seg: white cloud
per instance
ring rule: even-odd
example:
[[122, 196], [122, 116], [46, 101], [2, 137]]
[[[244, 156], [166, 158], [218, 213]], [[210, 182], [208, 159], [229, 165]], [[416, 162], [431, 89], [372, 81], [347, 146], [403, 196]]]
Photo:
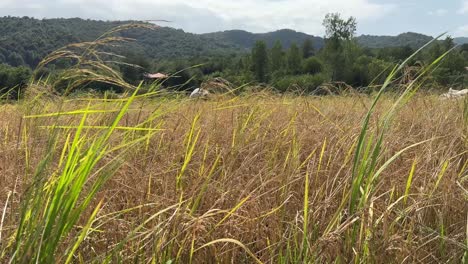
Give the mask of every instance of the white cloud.
[[448, 10], [444, 9], [438, 9], [434, 11], [429, 11], [428, 14], [432, 16], [436, 16], [440, 17], [446, 15], [448, 12]]
[[[169, 26], [183, 28], [188, 31], [201, 32], [238, 28], [257, 32], [261, 32], [285, 28], [289, 28], [314, 34], [323, 34], [322, 19], [327, 12], [338, 12], [345, 16], [355, 16], [359, 22], [373, 20], [383, 17], [394, 10], [396, 6], [389, 4], [379, 4], [373, 3], [368, 0], [239, 0], [232, 1], [224, 0], [200, 0], [196, 1], [184, 0], [57, 0], [22, 0], [18, 1], [8, 0], [0, 0], [0, 15], [10, 15], [42, 17], [79, 17], [99, 19], [120, 20], [132, 19], [137, 20], [164, 19], [174, 21]], [[25, 7], [26, 2], [30, 8]]]

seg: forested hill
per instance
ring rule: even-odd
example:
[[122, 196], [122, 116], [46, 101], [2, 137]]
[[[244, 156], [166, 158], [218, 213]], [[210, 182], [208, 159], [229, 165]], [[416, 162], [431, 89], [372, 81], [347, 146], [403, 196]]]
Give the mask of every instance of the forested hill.
[[416, 49], [422, 46], [427, 43], [433, 39], [433, 37], [421, 34], [409, 32], [405, 33], [395, 36], [378, 36], [364, 35], [357, 37], [357, 41], [362, 45], [371, 48], [397, 47], [405, 46], [409, 46], [414, 49]]
[[[433, 37], [422, 34], [411, 32], [406, 32], [408, 33], [403, 33], [396, 36], [382, 36], [362, 35], [357, 38], [358, 43], [364, 46], [371, 48], [375, 48], [396, 47], [408, 46], [414, 49], [420, 48], [425, 44], [433, 39]], [[457, 44], [463, 44], [468, 43], [468, 37], [461, 37], [459, 38], [454, 38], [454, 42]]]
[[60, 19], [40, 20], [25, 18], [4, 17], [0, 19], [0, 62], [6, 62], [14, 66], [17, 66], [25, 64], [31, 66], [35, 65], [46, 55], [50, 52], [71, 43], [95, 39], [101, 34], [111, 28], [119, 25], [124, 22], [111, 22], [91, 21], [79, 19]]
[[[288, 29], [284, 29], [272, 32], [256, 34], [241, 30], [234, 30], [204, 34], [217, 40], [225, 42], [232, 43], [236, 45], [250, 50], [258, 39], [266, 42], [267, 46], [272, 47], [275, 41], [280, 40], [284, 48], [289, 48], [292, 43], [301, 44], [307, 39], [311, 39], [315, 49], [318, 50], [324, 46], [324, 39], [321, 37], [314, 36]], [[393, 36], [383, 36], [363, 35], [356, 37], [356, 41], [363, 46], [371, 48], [399, 47], [408, 46], [414, 49], [420, 48], [425, 44], [433, 39], [433, 37], [422, 34], [409, 32]], [[460, 44], [468, 43], [468, 38], [454, 38], [455, 43]]]
[[[0, 21], [0, 63], [7, 63], [13, 66], [26, 65], [33, 67], [46, 55], [50, 52], [71, 43], [94, 40], [98, 37], [112, 28], [124, 24], [130, 23], [130, 21], [110, 22], [76, 19], [46, 19], [40, 20], [28, 18], [2, 17]], [[214, 40], [206, 36], [188, 33], [171, 28], [163, 27], [156, 30], [149, 30], [137, 29], [129, 31], [122, 31], [120, 36], [138, 39], [135, 43], [128, 44], [123, 50], [126, 52], [139, 53], [150, 59], [190, 57], [218, 53], [216, 52], [241, 51], [234, 44]]]
[[460, 38], [456, 38], [455, 37], [454, 42], [461, 45], [462, 44], [467, 44], [468, 42], [468, 37], [458, 37]]
[[324, 42], [323, 38], [306, 34], [301, 32], [297, 32], [293, 30], [287, 29], [283, 29], [277, 31], [265, 33], [253, 33], [241, 30], [231, 30], [227, 31], [204, 34], [206, 36], [222, 42], [232, 43], [242, 48], [250, 50], [258, 40], [265, 41], [268, 47], [272, 47], [276, 41], [281, 41], [283, 48], [288, 48], [294, 43], [299, 44], [303, 43], [307, 39], [311, 40], [315, 49], [318, 50], [324, 46]]
[[[288, 48], [293, 43], [301, 44], [307, 39], [311, 39], [315, 49], [319, 49], [325, 44], [322, 38], [291, 30], [284, 29], [269, 33], [257, 34], [239, 30], [235, 30], [205, 34], [193, 34], [171, 28], [164, 27], [157, 30], [144, 30], [138, 29], [120, 33], [125, 37], [136, 38], [137, 42], [125, 46], [120, 52], [128, 52], [137, 53], [153, 60], [203, 56], [250, 51], [256, 41], [261, 40], [265, 41], [268, 46], [272, 46], [275, 41], [280, 40], [284, 48]], [[41, 20], [29, 18], [3, 17], [0, 21], [0, 64], [5, 63], [15, 66], [26, 65], [34, 68], [40, 60], [51, 51], [71, 43], [85, 41], [91, 41], [110, 29], [123, 24], [130, 23], [130, 21], [109, 22], [105, 21], [84, 20], [79, 18], [67, 19], [45, 19]], [[373, 48], [408, 46], [415, 48], [419, 47], [428, 42], [432, 37], [414, 33], [406, 33], [396, 36], [372, 36], [364, 35], [356, 38], [361, 45]], [[454, 42], [463, 43], [468, 42], [468, 38], [458, 38]]]
[[[222, 53], [249, 52], [257, 40], [263, 40], [272, 45], [275, 41], [280, 40], [286, 49], [293, 43], [302, 44], [305, 39], [310, 39], [317, 50], [323, 46], [323, 39], [291, 30], [281, 30], [274, 32], [262, 34], [255, 34], [238, 30], [204, 34], [194, 34], [167, 27], [163, 27], [156, 30], [141, 30], [121, 31], [121, 36], [137, 39], [136, 43], [129, 44], [123, 52], [139, 53], [150, 59], [167, 59], [213, 55]], [[93, 40], [112, 28], [120, 25], [130, 23], [130, 21], [112, 22], [85, 20], [77, 18], [69, 19], [46, 19], [40, 20], [28, 18], [2, 17], [0, 21], [0, 63], [7, 63], [13, 66], [26, 65], [33, 67], [46, 55], [50, 52], [71, 43]]]

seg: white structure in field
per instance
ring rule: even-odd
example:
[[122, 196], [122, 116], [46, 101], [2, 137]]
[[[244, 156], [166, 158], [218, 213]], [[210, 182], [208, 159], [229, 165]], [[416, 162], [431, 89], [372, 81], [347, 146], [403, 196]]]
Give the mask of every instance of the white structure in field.
[[190, 94], [190, 98], [204, 98], [208, 96], [209, 94], [210, 93], [206, 90], [202, 88], [197, 88]]
[[468, 89], [459, 90], [455, 90], [451, 88], [450, 88], [448, 93], [443, 94], [440, 96], [443, 100], [444, 99], [461, 98], [468, 95]]

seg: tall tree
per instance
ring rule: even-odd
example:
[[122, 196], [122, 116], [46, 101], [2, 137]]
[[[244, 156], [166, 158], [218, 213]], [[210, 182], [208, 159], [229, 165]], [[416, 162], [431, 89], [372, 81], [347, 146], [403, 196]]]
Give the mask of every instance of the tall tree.
[[435, 60], [440, 57], [443, 53], [441, 45], [436, 40], [430, 47], [428, 51], [428, 54], [427, 59], [429, 63], [433, 62]]
[[294, 42], [290, 47], [288, 54], [288, 71], [293, 74], [297, 74], [300, 73], [301, 69], [301, 59], [302, 59], [299, 48], [298, 47]]
[[345, 65], [345, 57], [343, 43], [351, 40], [354, 36], [356, 29], [356, 21], [354, 17], [350, 17], [347, 19], [342, 19], [339, 13], [330, 13], [325, 16], [323, 24], [326, 30], [324, 56], [331, 69], [332, 75], [332, 80], [343, 80], [344, 76]]
[[447, 51], [453, 48], [454, 47], [455, 47], [454, 39], [450, 36], [447, 36], [443, 42], [442, 41], [442, 45], [444, 49], [444, 51]]
[[279, 40], [275, 42], [275, 43], [271, 50], [271, 71], [273, 72], [281, 70], [283, 66], [283, 62], [284, 58], [283, 50], [281, 42]]
[[252, 50], [252, 56], [253, 70], [257, 81], [262, 82], [266, 82], [267, 80], [268, 68], [267, 70], [268, 64], [268, 58], [267, 49], [266, 45], [264, 41], [257, 41], [254, 46]]
[[[457, 75], [457, 74], [465, 71], [465, 64], [463, 56], [460, 51], [460, 49], [456, 49], [451, 51], [441, 63], [441, 67], [447, 68], [450, 72], [451, 75]], [[445, 40], [442, 42], [442, 46], [444, 50], [444, 52], [447, 52], [454, 48], [456, 45], [454, 42], [454, 40], [451, 36], [447, 36]]]
[[326, 39], [343, 40], [349, 40], [354, 37], [356, 30], [357, 25], [356, 21], [354, 17], [350, 17], [346, 20], [342, 19], [339, 13], [330, 13], [325, 16], [323, 23], [326, 30]]
[[314, 55], [314, 48], [311, 39], [307, 39], [303, 42], [302, 49], [302, 54], [304, 59], [306, 59]]

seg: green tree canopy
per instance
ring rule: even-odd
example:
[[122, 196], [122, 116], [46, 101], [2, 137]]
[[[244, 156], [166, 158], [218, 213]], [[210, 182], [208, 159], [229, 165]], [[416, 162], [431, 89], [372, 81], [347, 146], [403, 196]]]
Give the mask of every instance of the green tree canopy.
[[308, 74], [316, 74], [322, 72], [323, 67], [321, 62], [315, 57], [311, 57], [303, 61], [303, 73]]
[[144, 73], [149, 71], [150, 64], [146, 58], [141, 54], [129, 53], [125, 56], [124, 63], [120, 67], [124, 80], [131, 84], [138, 85], [139, 82], [143, 80], [144, 76], [143, 77]]
[[336, 13], [330, 13], [325, 16], [323, 23], [326, 31], [326, 42], [323, 52], [323, 57], [328, 65], [331, 72], [332, 80], [342, 80], [345, 78], [346, 60], [346, 56], [343, 42], [349, 42], [353, 37], [356, 30], [356, 21], [354, 17], [350, 17], [346, 20], [341, 18], [340, 14]]
[[253, 49], [252, 50], [252, 54], [253, 70], [255, 74], [256, 80], [260, 82], [266, 82], [267, 80], [268, 68], [267, 70], [268, 64], [268, 58], [267, 49], [266, 45], [264, 41], [257, 41]]
[[306, 39], [303, 44], [302, 47], [302, 54], [304, 59], [306, 59], [314, 55], [314, 48], [311, 39]]
[[339, 13], [330, 13], [325, 16], [323, 23], [326, 31], [326, 39], [344, 40], [348, 40], [354, 37], [356, 30], [357, 25], [356, 21], [354, 17], [350, 17], [347, 19], [342, 19]]
[[280, 41], [276, 41], [274, 45], [271, 50], [271, 68], [272, 72], [278, 71], [282, 69], [283, 68], [284, 60], [284, 56], [283, 49], [282, 45]]
[[[2, 99], [7, 97], [15, 99], [19, 98], [20, 94], [25, 86], [27, 85], [30, 79], [31, 75], [31, 70], [25, 66], [15, 67], [10, 66], [5, 64], [0, 64], [0, 96]], [[5, 96], [6, 92], [8, 94]]]
[[302, 59], [299, 48], [298, 47], [295, 43], [293, 43], [290, 48], [288, 54], [288, 71], [293, 74], [297, 74], [300, 73], [301, 69], [301, 59]]

